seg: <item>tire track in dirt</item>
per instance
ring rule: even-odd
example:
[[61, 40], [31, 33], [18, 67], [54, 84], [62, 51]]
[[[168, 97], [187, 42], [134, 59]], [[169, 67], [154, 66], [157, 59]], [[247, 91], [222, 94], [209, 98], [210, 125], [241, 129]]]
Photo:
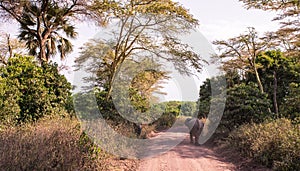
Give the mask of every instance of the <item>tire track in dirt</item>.
[[[141, 171], [231, 171], [235, 170], [235, 166], [231, 163], [226, 161], [213, 151], [207, 147], [203, 146], [196, 146], [190, 143], [188, 134], [182, 134], [187, 137], [182, 142], [172, 149], [160, 155], [145, 159], [141, 160], [141, 162], [138, 170]], [[162, 132], [158, 134], [165, 134]], [[169, 135], [172, 136], [172, 134]]]

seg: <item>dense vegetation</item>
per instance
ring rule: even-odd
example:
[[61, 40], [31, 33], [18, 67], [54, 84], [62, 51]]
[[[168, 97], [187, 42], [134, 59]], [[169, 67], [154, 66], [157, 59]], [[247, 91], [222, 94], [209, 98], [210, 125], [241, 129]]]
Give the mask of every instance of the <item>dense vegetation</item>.
[[242, 126], [231, 133], [229, 140], [230, 146], [234, 146], [245, 156], [251, 157], [257, 161], [275, 170], [298, 170], [300, 166], [299, 163], [300, 153], [299, 155], [300, 145], [299, 147], [300, 139], [299, 140], [300, 133], [300, 129], [299, 124], [292, 124], [291, 120], [283, 118], [269, 121], [258, 124], [246, 124]]
[[[105, 161], [107, 154], [94, 144], [90, 139], [80, 128], [77, 119], [88, 119], [84, 112], [77, 111], [75, 118], [74, 112], [73, 99], [77, 108], [90, 106], [89, 96], [91, 92], [96, 98], [97, 106], [107, 123], [120, 133], [129, 137], [136, 137], [136, 127], [138, 123], [134, 123], [121, 117], [122, 107], [126, 108], [128, 99], [136, 117], [142, 111], [148, 118], [157, 120], [148, 126], [154, 128], [158, 126], [169, 127], [180, 114], [181, 102], [171, 102], [155, 105], [159, 100], [152, 93], [164, 94], [159, 91], [161, 81], [168, 79], [168, 73], [156, 60], [161, 59], [170, 61], [179, 72], [190, 76], [193, 69], [200, 71], [204, 62], [201, 57], [188, 46], [177, 39], [177, 35], [187, 33], [198, 25], [198, 21], [183, 7], [179, 4], [169, 0], [163, 1], [132, 1], [95, 1], [91, 2], [78, 0], [64, 2], [55, 0], [47, 0], [35, 1], [27, 0], [14, 2], [3, 0], [0, 4], [0, 14], [2, 22], [17, 22], [19, 29], [18, 38], [13, 38], [7, 33], [1, 31], [0, 44], [0, 132], [1, 150], [0, 167], [9, 170], [47, 170], [51, 169], [76, 170], [109, 170]], [[91, 85], [92, 89], [87, 89], [71, 96], [72, 86], [60, 72], [63, 67], [51, 62], [51, 58], [58, 56], [63, 59], [72, 52], [73, 48], [71, 39], [75, 39], [78, 34], [75, 27], [77, 21], [84, 22], [90, 22], [100, 27], [117, 23], [118, 27], [110, 33], [115, 35], [110, 39], [91, 40], [82, 47], [80, 56], [75, 59], [76, 68], [95, 74], [95, 78], [86, 78]], [[186, 115], [196, 110], [196, 104], [187, 102], [182, 105]], [[129, 68], [124, 73], [125, 77], [118, 77], [117, 73], [125, 66]], [[119, 96], [118, 101], [113, 100], [113, 89]], [[122, 82], [130, 81], [129, 87], [122, 87]], [[161, 37], [161, 41], [153, 41], [157, 36]], [[154, 118], [150, 111], [156, 111], [157, 113]], [[122, 105], [117, 109], [114, 104]], [[89, 110], [94, 110], [93, 105]], [[149, 34], [150, 30], [154, 34]], [[160, 51], [163, 46], [164, 51]], [[117, 80], [119, 84], [114, 84]], [[45, 149], [42, 153], [40, 149]], [[144, 134], [141, 138], [145, 138]]]
[[[227, 95], [225, 109], [222, 119], [217, 131], [227, 134], [227, 141], [228, 147], [233, 147], [240, 151], [245, 157], [249, 157], [275, 170], [299, 170], [299, 145], [300, 140], [299, 131], [299, 95], [300, 71], [299, 36], [299, 20], [295, 17], [299, 15], [299, 4], [295, 1], [273, 1], [267, 2], [258, 0], [254, 1], [240, 0], [249, 8], [256, 8], [266, 10], [274, 10], [278, 12], [278, 16], [274, 19], [282, 21], [282, 26], [278, 31], [265, 33], [262, 37], [254, 28], [249, 28], [247, 32], [236, 37], [225, 40], [218, 40], [214, 42], [220, 51], [213, 59], [218, 60], [222, 59], [222, 64], [221, 68], [225, 73], [227, 85], [226, 89]], [[201, 86], [198, 100], [199, 108], [199, 117], [207, 117], [210, 110], [210, 102], [214, 100], [211, 95], [211, 84], [219, 80], [220, 76], [206, 80]]]
[[43, 63], [40, 67], [33, 57], [16, 55], [7, 61], [7, 65], [1, 67], [1, 84], [0, 105], [1, 111], [0, 120], [1, 124], [17, 124], [35, 121], [46, 115], [58, 115], [65, 116], [72, 111], [71, 104], [71, 85], [64, 76], [58, 73], [57, 65], [50, 63]]
[[[186, 102], [172, 101], [159, 103], [159, 99], [153, 94], [166, 94], [161, 91], [163, 81], [169, 79], [169, 73], [161, 63], [170, 62], [179, 73], [190, 76], [195, 71], [201, 71], [203, 66], [207, 62], [188, 45], [176, 37], [189, 32], [198, 26], [198, 21], [181, 5], [170, 0], [159, 1], [145, 0], [98, 0], [91, 2], [76, 0], [63, 2], [58, 0], [20, 1], [0, 0], [0, 16], [2, 21], [19, 23], [19, 33], [16, 39], [1, 33], [0, 43], [0, 168], [7, 170], [95, 170], [110, 169], [106, 161], [107, 157], [112, 157], [103, 151], [84, 133], [78, 121], [95, 119], [97, 115], [88, 115], [98, 109], [108, 124], [118, 132], [131, 138], [147, 138], [147, 132], [137, 133], [137, 126], [145, 121], [151, 121], [147, 125], [150, 130], [171, 127], [178, 116], [195, 116], [207, 118], [210, 111], [211, 102], [220, 100], [211, 96], [212, 86], [223, 78], [219, 76], [208, 79], [200, 86], [199, 98], [198, 102]], [[229, 146], [234, 147], [246, 157], [252, 158], [271, 168], [278, 170], [300, 170], [299, 160], [300, 128], [300, 46], [299, 1], [289, 1], [239, 0], [248, 8], [277, 11], [279, 16], [274, 19], [280, 21], [283, 26], [277, 31], [260, 34], [251, 26], [245, 33], [227, 40], [217, 40], [213, 42], [220, 51], [214, 56], [214, 61], [222, 61], [221, 69], [227, 82], [226, 87], [219, 87], [219, 91], [226, 91], [226, 102], [223, 116], [217, 131], [223, 133]], [[75, 59], [75, 68], [94, 75], [83, 79], [90, 84], [86, 87], [72, 87], [80, 89], [79, 93], [71, 95], [72, 86], [60, 72], [57, 64], [51, 62], [51, 57], [58, 55], [63, 60], [73, 49], [71, 39], [77, 38], [76, 21], [88, 21], [100, 27], [114, 25], [110, 33], [112, 37], [102, 37], [87, 41], [81, 49], [80, 55]], [[91, 95], [96, 99], [96, 108], [92, 104]], [[129, 120], [120, 114], [131, 113]], [[76, 117], [74, 113], [73, 99], [76, 106]]]

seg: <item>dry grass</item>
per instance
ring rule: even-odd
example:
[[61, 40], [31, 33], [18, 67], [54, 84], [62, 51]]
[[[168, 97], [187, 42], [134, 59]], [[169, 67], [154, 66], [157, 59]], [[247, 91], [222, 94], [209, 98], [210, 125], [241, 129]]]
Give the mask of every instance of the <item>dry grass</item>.
[[275, 170], [281, 170], [285, 171], [290, 170], [300, 170], [300, 163], [299, 165], [300, 158], [300, 125], [298, 124], [293, 125], [291, 120], [285, 119], [279, 119], [274, 121], [257, 124], [249, 124], [242, 126], [231, 134], [229, 137], [229, 145], [236, 147], [241, 153], [248, 157], [250, 157]]
[[[106, 153], [92, 143], [84, 137], [80, 128], [80, 124], [74, 119], [69, 119], [53, 118], [51, 119], [44, 119], [34, 124], [28, 124], [18, 127], [1, 128], [0, 133], [0, 168], [4, 170], [111, 170], [112, 164], [110, 163], [118, 163], [114, 157]], [[128, 160], [126, 167], [134, 168], [137, 162]], [[121, 161], [120, 164], [114, 164], [114, 170], [124, 167]]]

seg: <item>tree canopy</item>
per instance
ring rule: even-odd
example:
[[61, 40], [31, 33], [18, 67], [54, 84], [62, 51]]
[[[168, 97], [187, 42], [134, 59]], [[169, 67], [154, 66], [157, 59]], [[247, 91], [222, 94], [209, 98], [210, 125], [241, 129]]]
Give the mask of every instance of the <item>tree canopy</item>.
[[285, 53], [292, 57], [296, 57], [299, 56], [300, 44], [300, 35], [299, 37], [300, 29], [300, 5], [299, 0], [238, 0], [243, 3], [246, 8], [249, 9], [253, 8], [258, 9], [269, 11], [274, 11], [278, 14], [273, 20], [280, 22], [281, 28], [277, 31], [268, 33], [272, 38], [276, 46], [283, 48]]
[[[99, 1], [95, 1], [92, 8], [97, 12], [99, 8], [103, 9], [103, 6], [109, 6], [110, 10], [106, 11], [112, 15], [108, 19], [113, 23], [111, 26], [111, 31], [112, 37], [108, 39], [100, 39], [99, 44], [101, 44], [97, 50], [101, 53], [102, 62], [102, 66], [105, 65], [107, 81], [107, 98], [109, 98], [111, 94], [113, 84], [117, 73], [124, 61], [131, 60], [139, 63], [143, 58], [147, 58], [156, 60], [158, 59], [173, 63], [175, 68], [180, 72], [184, 74], [191, 74], [194, 70], [201, 71], [204, 60], [188, 45], [183, 43], [178, 37], [179, 36], [187, 33], [193, 29], [198, 25], [198, 21], [184, 8], [180, 5], [170, 0], [157, 1], [151, 0], [141, 0], [137, 1], [133, 0], [127, 1], [106, 1], [103, 3]], [[79, 67], [82, 63], [85, 55], [87, 57], [91, 56], [83, 53], [76, 61]], [[103, 15], [101, 10], [99, 15]], [[88, 49], [86, 49], [87, 54]]]
[[85, 11], [86, 1], [76, 0], [69, 1], [45, 0], [34, 1], [28, 0], [18, 1], [0, 0], [0, 15], [2, 20], [14, 20], [20, 25], [18, 39], [25, 41], [27, 47], [30, 55], [36, 56], [40, 61], [44, 61], [48, 62], [51, 56], [53, 56], [59, 53], [61, 58], [64, 59], [66, 55], [72, 51], [72, 45], [68, 38], [76, 38], [77, 34], [74, 27], [71, 23], [72, 19], [73, 20]]

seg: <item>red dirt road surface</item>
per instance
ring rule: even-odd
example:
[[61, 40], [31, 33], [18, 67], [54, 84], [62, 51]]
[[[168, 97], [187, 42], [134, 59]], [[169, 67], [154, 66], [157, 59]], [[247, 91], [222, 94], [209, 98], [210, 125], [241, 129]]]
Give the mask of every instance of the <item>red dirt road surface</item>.
[[[188, 134], [185, 134], [186, 137], [183, 142], [182, 142], [174, 148], [158, 156], [141, 160], [141, 162], [138, 170], [143, 171], [231, 171], [235, 170], [234, 165], [226, 161], [221, 157], [213, 151], [207, 147], [203, 146], [196, 146], [190, 143]], [[158, 134], [164, 134], [163, 132]]]

